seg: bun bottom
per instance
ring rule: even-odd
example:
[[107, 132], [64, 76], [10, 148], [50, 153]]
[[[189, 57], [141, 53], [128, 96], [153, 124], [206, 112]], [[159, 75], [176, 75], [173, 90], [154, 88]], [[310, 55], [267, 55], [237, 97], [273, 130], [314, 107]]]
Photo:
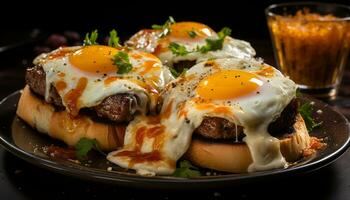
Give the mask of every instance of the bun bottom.
[[[204, 140], [193, 138], [190, 147], [186, 153], [185, 157], [189, 160], [194, 164], [205, 168], [234, 173], [242, 173], [247, 172], [248, 167], [252, 163], [252, 159], [249, 148], [246, 144], [232, 144], [216, 143]], [[287, 135], [280, 139], [280, 149], [282, 154], [288, 162], [292, 162], [297, 160], [301, 158], [303, 150], [310, 147], [310, 137], [307, 130], [305, 123], [299, 113], [296, 117], [296, 121], [294, 125], [294, 133]]]
[[109, 151], [114, 150], [123, 145], [125, 125], [119, 125], [108, 123], [95, 122], [87, 116], [80, 115], [73, 118], [65, 111], [55, 111], [55, 108], [50, 104], [39, 98], [31, 92], [28, 84], [23, 90], [19, 101], [16, 113], [22, 119], [32, 127], [37, 129], [40, 132], [62, 141], [68, 145], [73, 146], [82, 138], [96, 139], [101, 149], [105, 151]]

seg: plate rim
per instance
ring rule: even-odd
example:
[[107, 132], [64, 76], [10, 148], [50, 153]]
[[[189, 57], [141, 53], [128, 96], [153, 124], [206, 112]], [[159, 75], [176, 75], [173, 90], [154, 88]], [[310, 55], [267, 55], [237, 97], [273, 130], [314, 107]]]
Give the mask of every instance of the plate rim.
[[[164, 176], [146, 177], [136, 175], [117, 173], [107, 171], [98, 171], [97, 175], [92, 168], [91, 171], [82, 171], [76, 167], [70, 167], [51, 160], [43, 158], [39, 156], [26, 151], [22, 149], [10, 141], [8, 141], [3, 136], [4, 130], [0, 130], [0, 145], [7, 151], [19, 158], [39, 167], [42, 167], [56, 173], [73, 176], [82, 179], [92, 180], [106, 183], [106, 181], [111, 183], [129, 185], [129, 183], [135, 184], [137, 185], [143, 182], [151, 184], [157, 183], [158, 184], [166, 183], [171, 184], [186, 184], [200, 183], [215, 184], [219, 182], [230, 182], [240, 180], [248, 181], [251, 179], [260, 179], [267, 176], [272, 177], [283, 175], [288, 175], [291, 173], [302, 173], [314, 171], [331, 164], [342, 156], [350, 146], [350, 126], [349, 122], [345, 116], [337, 110], [331, 107], [327, 104], [319, 100], [307, 96], [305, 99], [316, 102], [322, 105], [327, 106], [344, 120], [347, 130], [348, 136], [345, 142], [335, 151], [318, 160], [309, 162], [295, 167], [270, 171], [267, 174], [266, 171], [261, 172], [247, 173], [243, 175], [233, 174], [214, 176], [204, 176], [196, 178], [184, 178]], [[5, 102], [9, 101], [13, 98], [18, 98], [22, 90], [18, 90], [3, 98], [0, 102], [0, 108]], [[85, 176], [81, 176], [82, 173]]]

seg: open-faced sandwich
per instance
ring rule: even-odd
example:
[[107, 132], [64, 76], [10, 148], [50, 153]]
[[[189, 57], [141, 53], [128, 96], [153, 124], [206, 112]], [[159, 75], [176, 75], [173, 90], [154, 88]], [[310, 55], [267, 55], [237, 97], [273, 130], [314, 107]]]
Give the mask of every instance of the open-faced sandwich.
[[[165, 25], [149, 30], [142, 30], [125, 43], [128, 47], [119, 46], [115, 31], [111, 33], [110, 46], [96, 44], [96, 34], [86, 38], [84, 46], [64, 47], [37, 57], [34, 61], [34, 66], [27, 69], [26, 78], [27, 85], [24, 89], [18, 104], [17, 115], [37, 130], [63, 141], [70, 146], [75, 146], [82, 138], [94, 139], [102, 150], [109, 152], [107, 159], [123, 168], [132, 169], [143, 175], [170, 175], [174, 173], [178, 161], [185, 158], [200, 167], [220, 171], [236, 173], [259, 171], [285, 167], [303, 157], [304, 151], [309, 149], [312, 142], [304, 121], [298, 110], [299, 104], [296, 97], [296, 84], [273, 67], [254, 57], [255, 51], [248, 43], [230, 38], [228, 28], [217, 33], [207, 26], [196, 22], [173, 22], [171, 18]], [[172, 76], [169, 69], [180, 65], [182, 73], [176, 79]]]
[[34, 61], [34, 67], [28, 68], [26, 74], [26, 81], [27, 85], [23, 91], [18, 105], [17, 114], [33, 127], [37, 128], [41, 132], [46, 133], [53, 137], [64, 141], [69, 145], [74, 145], [82, 138], [96, 138], [102, 150], [112, 150], [121, 145], [123, 140], [125, 126], [137, 114], [145, 115], [149, 113], [155, 112], [160, 92], [172, 77], [168, 69], [164, 67], [158, 58], [151, 54], [135, 50], [130, 50], [100, 45], [91, 45], [89, 46], [64, 47], [47, 54], [40, 55]]

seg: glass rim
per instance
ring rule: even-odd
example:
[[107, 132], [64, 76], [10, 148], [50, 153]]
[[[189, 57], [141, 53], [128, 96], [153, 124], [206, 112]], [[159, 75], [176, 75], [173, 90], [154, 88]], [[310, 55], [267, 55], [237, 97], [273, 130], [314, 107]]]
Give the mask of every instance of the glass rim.
[[[278, 16], [282, 16], [284, 15], [276, 14], [270, 10], [278, 7], [297, 6], [312, 6], [310, 5], [319, 6], [327, 6], [338, 7], [346, 9], [350, 12], [350, 6], [342, 5], [344, 4], [330, 3], [315, 2], [309, 1], [305, 1], [307, 2], [297, 2], [281, 3], [273, 4], [265, 8], [265, 15], [268, 17]], [[350, 21], [350, 16], [346, 17], [336, 17], [336, 19], [328, 20], [308, 20], [311, 22], [333, 22]]]

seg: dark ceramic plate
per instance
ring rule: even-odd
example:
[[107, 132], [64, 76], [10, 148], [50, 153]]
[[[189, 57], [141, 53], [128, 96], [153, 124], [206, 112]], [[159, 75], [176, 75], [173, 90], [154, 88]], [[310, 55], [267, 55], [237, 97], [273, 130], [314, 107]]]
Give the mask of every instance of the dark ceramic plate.
[[[345, 117], [327, 105], [319, 101], [304, 98], [300, 100], [305, 102], [314, 101], [314, 110], [320, 109], [324, 113], [313, 115], [318, 121], [322, 121], [322, 127], [312, 132], [311, 135], [326, 139], [327, 147], [310, 158], [301, 161], [285, 169], [278, 169], [261, 172], [238, 174], [219, 174], [189, 179], [162, 176], [150, 177], [142, 177], [134, 174], [109, 163], [103, 156], [95, 156], [92, 163], [88, 163], [83, 165], [57, 159], [50, 157], [43, 153], [42, 147], [54, 144], [58, 144], [58, 142], [32, 129], [15, 115], [16, 107], [20, 94], [18, 90], [0, 102], [0, 144], [7, 150], [17, 156], [29, 162], [52, 171], [89, 180], [112, 183], [121, 185], [146, 188], [168, 188], [177, 189], [184, 188], [188, 189], [195, 188], [212, 188], [223, 187], [269, 179], [278, 178], [309, 172], [320, 168], [329, 164], [334, 161], [345, 152], [349, 145], [349, 124]], [[107, 167], [113, 167], [113, 172], [107, 171]]]

